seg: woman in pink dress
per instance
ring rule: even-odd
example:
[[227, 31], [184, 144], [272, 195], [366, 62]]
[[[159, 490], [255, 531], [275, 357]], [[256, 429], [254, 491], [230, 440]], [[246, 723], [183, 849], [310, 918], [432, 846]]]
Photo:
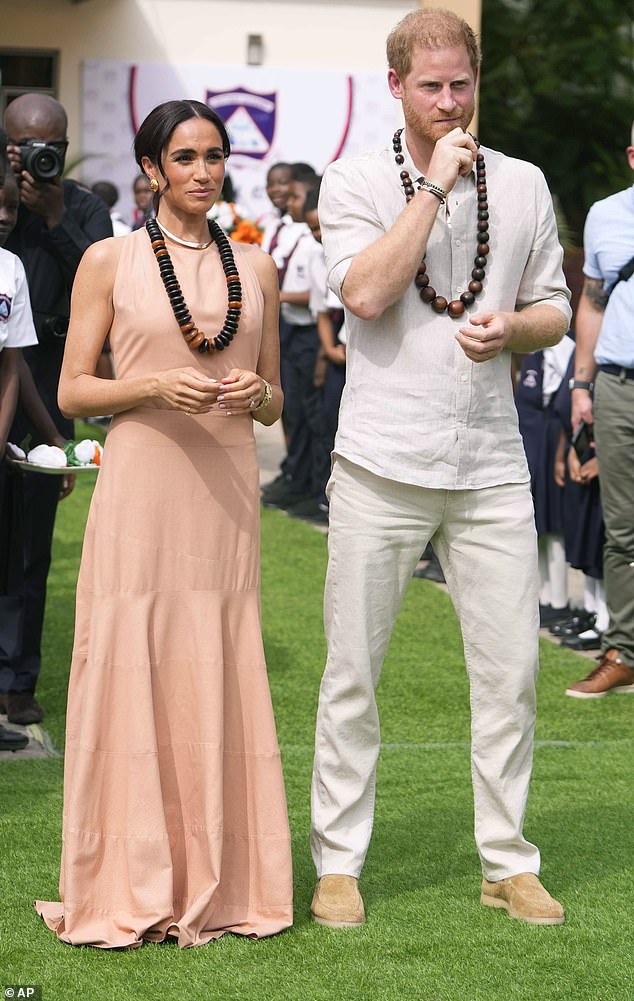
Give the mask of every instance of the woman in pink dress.
[[[253, 246], [232, 243], [206, 215], [221, 192], [229, 143], [223, 122], [204, 103], [174, 100], [153, 109], [135, 136], [135, 156], [155, 192], [156, 219], [128, 236], [96, 243], [86, 252], [77, 275], [59, 395], [62, 411], [74, 417], [114, 413], [88, 520], [77, 592], [76, 629], [69, 690], [60, 903], [36, 902], [47, 925], [66, 943], [114, 948], [173, 938], [183, 947], [202, 944], [227, 932], [257, 937], [278, 933], [293, 922], [290, 843], [282, 774], [262, 645], [259, 593], [259, 487], [253, 421], [271, 424], [280, 417], [277, 271], [271, 259]], [[106, 335], [112, 349], [117, 379], [104, 381], [93, 375]]]

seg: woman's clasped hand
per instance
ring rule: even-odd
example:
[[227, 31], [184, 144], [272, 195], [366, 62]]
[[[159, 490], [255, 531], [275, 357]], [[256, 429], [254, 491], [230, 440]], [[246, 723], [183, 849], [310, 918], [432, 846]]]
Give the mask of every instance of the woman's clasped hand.
[[206, 377], [198, 369], [187, 367], [160, 372], [156, 377], [156, 397], [169, 409], [181, 410], [186, 413], [200, 415], [209, 413], [216, 409], [228, 416], [253, 412], [261, 403], [264, 397], [264, 380], [253, 371], [234, 368], [221, 380]]

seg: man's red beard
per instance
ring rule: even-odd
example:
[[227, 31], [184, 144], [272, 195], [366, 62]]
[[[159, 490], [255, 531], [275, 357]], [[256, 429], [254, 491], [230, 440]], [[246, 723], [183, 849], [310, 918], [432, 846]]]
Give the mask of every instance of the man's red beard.
[[421, 139], [434, 143], [454, 129], [458, 127], [466, 130], [473, 117], [474, 105], [465, 108], [455, 109], [451, 121], [437, 121], [440, 116], [438, 112], [428, 115], [422, 113], [405, 98], [402, 99], [403, 108], [407, 129]]

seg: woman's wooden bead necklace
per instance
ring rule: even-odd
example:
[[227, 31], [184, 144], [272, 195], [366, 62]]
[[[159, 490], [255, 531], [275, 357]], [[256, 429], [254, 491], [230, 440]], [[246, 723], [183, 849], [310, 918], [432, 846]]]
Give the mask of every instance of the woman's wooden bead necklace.
[[[228, 306], [224, 323], [219, 333], [212, 338], [207, 338], [205, 334], [196, 327], [184, 298], [168, 251], [160, 228], [156, 220], [148, 219], [145, 224], [159, 268], [160, 274], [176, 319], [186, 341], [192, 349], [204, 353], [216, 350], [221, 351], [230, 344], [238, 328], [242, 305], [242, 290], [239, 274], [228, 237], [215, 221], [209, 221], [210, 242], [214, 242], [218, 248], [228, 288]], [[206, 244], [199, 246], [194, 244], [195, 249], [205, 249]]]
[[[477, 194], [478, 203], [477, 224], [477, 250], [468, 290], [462, 293], [459, 298], [448, 302], [446, 298], [437, 294], [435, 289], [431, 286], [424, 259], [418, 267], [415, 279], [415, 283], [422, 301], [429, 304], [437, 313], [443, 313], [446, 309], [453, 318], [463, 314], [466, 307], [473, 304], [477, 295], [482, 291], [489, 248], [489, 218], [485, 160], [483, 154], [478, 152], [476, 158]], [[406, 169], [401, 169], [400, 176], [408, 204], [415, 195], [414, 183]], [[404, 163], [401, 141], [402, 127], [393, 135], [393, 148], [397, 165], [402, 168]], [[431, 183], [423, 181], [422, 187], [438, 197], [442, 204], [446, 196], [442, 189]]]

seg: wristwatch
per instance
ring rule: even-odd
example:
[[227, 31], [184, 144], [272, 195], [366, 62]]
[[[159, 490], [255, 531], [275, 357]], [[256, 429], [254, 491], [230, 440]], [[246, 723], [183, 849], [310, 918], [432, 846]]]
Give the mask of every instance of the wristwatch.
[[577, 389], [582, 389], [592, 393], [593, 388], [593, 384], [592, 382], [571, 378], [569, 381], [568, 387], [570, 391]]
[[271, 401], [273, 391], [269, 382], [263, 379], [264, 385], [264, 394], [261, 401], [252, 411], [252, 413], [257, 413], [267, 408]]

